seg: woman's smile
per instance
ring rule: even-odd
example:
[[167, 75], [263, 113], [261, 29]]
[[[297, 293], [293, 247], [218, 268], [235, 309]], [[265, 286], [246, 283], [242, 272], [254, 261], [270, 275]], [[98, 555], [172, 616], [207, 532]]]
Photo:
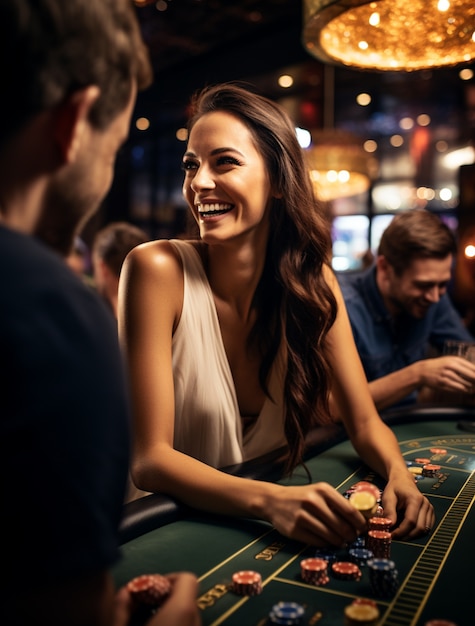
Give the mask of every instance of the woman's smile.
[[227, 203], [216, 203], [205, 203], [196, 205], [197, 210], [201, 219], [208, 219], [217, 217], [225, 214], [230, 212], [234, 207], [234, 205]]

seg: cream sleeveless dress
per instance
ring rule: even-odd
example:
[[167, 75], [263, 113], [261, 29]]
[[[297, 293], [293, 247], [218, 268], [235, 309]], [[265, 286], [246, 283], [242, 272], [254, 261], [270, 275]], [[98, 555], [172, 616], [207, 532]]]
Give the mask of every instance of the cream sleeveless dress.
[[179, 240], [172, 240], [182, 259], [184, 271], [184, 298], [181, 318], [173, 338], [173, 370], [175, 389], [175, 448], [214, 467], [222, 467], [251, 459], [286, 445], [283, 424], [283, 397], [284, 359], [280, 356], [274, 365], [270, 380], [269, 389], [272, 399], [266, 399], [260, 414], [243, 439], [241, 421], [235, 387], [223, 342], [212, 292], [199, 254], [192, 244]]
[[[224, 346], [212, 292], [199, 254], [192, 244], [181, 240], [170, 240], [179, 253], [182, 260], [184, 272], [184, 293], [182, 314], [172, 342], [175, 403], [174, 448], [215, 468], [221, 468], [254, 458], [286, 445], [284, 432], [283, 389], [285, 362], [281, 353], [276, 360], [271, 373], [269, 389], [272, 400], [267, 397], [257, 419], [243, 438], [241, 420], [234, 382]], [[133, 487], [130, 480], [126, 502], [147, 494]]]

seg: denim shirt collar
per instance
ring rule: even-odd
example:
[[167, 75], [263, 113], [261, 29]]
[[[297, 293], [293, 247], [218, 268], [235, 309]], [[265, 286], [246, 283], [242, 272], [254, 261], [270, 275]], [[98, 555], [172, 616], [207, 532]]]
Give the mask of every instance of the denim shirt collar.
[[375, 323], [379, 323], [386, 322], [391, 324], [392, 320], [392, 317], [386, 308], [381, 294], [378, 288], [376, 280], [376, 266], [374, 265], [367, 270], [361, 275], [362, 294], [369, 311]]

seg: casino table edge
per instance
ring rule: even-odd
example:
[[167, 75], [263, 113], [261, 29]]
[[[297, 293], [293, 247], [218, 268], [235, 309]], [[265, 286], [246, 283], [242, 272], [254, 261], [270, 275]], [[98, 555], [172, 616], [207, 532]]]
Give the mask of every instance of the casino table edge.
[[[119, 531], [119, 543], [124, 544], [147, 532], [186, 517], [190, 512], [190, 508], [168, 496], [160, 494], [150, 494], [123, 505], [122, 516]], [[440, 421], [445, 420], [475, 423], [475, 407], [456, 407], [423, 405], [382, 412], [381, 417], [389, 426], [412, 421]], [[283, 477], [285, 447], [248, 462], [223, 468], [223, 471], [252, 479], [276, 481]], [[314, 428], [307, 437], [304, 460], [319, 454], [348, 438], [342, 424], [331, 424]]]

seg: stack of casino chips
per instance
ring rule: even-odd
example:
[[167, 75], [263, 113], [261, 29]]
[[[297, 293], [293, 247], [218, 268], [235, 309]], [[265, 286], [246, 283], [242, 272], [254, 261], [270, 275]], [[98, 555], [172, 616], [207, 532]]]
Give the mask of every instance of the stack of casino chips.
[[345, 619], [345, 626], [378, 626], [380, 613], [376, 603], [372, 600], [364, 598], [356, 598], [351, 604], [346, 606], [344, 611]]
[[396, 592], [399, 586], [398, 576], [398, 572], [394, 561], [382, 558], [375, 558], [367, 561], [367, 565], [369, 572], [369, 579], [371, 587], [375, 595], [382, 598], [388, 598], [393, 596]]
[[392, 525], [391, 519], [384, 517], [376, 516], [369, 519], [368, 524], [368, 530], [376, 530], [389, 532]]
[[279, 602], [272, 607], [268, 617], [268, 622], [271, 624], [277, 624], [281, 625], [292, 626], [300, 624], [305, 612], [304, 606], [294, 602]]
[[380, 558], [389, 559], [391, 554], [391, 543], [392, 537], [390, 531], [376, 530], [369, 530], [367, 534], [366, 544], [366, 548], [372, 552], [375, 558]]
[[308, 558], [300, 561], [301, 578], [310, 585], [321, 586], [325, 585], [329, 582], [328, 569], [328, 561], [322, 558]]
[[367, 560], [368, 560], [374, 557], [374, 555], [372, 551], [366, 548], [362, 547], [352, 547], [348, 549], [348, 553], [352, 561], [360, 567], [365, 567]]
[[259, 572], [248, 570], [235, 572], [232, 577], [232, 591], [238, 595], [249, 596], [259, 595], [262, 591], [262, 578]]
[[422, 466], [422, 476], [427, 477], [437, 477], [438, 472], [440, 471], [441, 467], [440, 465], [431, 464], [427, 464]]
[[360, 581], [362, 574], [360, 567], [355, 563], [347, 561], [335, 561], [331, 566], [331, 570], [334, 577], [340, 580], [355, 581]]

